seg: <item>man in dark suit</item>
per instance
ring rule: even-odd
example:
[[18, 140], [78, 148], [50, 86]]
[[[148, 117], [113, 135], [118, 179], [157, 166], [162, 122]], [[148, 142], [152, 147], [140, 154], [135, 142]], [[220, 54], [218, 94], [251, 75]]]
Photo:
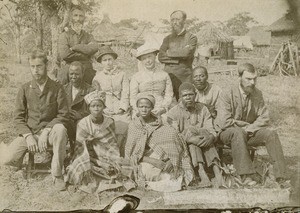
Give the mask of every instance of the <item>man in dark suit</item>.
[[90, 85], [83, 81], [83, 66], [80, 61], [75, 61], [70, 64], [69, 71], [69, 76], [70, 82], [64, 86], [67, 96], [68, 103], [70, 115], [70, 121], [68, 127], [68, 133], [70, 140], [75, 140], [76, 134], [76, 125], [78, 121], [89, 114], [89, 111], [87, 106], [84, 100], [84, 96], [89, 93], [93, 91], [92, 87]]
[[91, 84], [96, 71], [93, 69], [91, 59], [94, 53], [96, 53], [98, 49], [98, 44], [94, 40], [93, 36], [82, 29], [84, 24], [85, 16], [85, 12], [82, 8], [78, 6], [74, 6], [71, 10], [71, 17], [70, 26], [61, 34], [60, 34], [58, 42], [58, 51], [61, 68], [57, 74], [57, 78], [63, 85], [69, 82], [68, 73], [70, 63], [74, 61], [79, 61], [83, 64], [84, 70], [84, 81]]
[[187, 17], [186, 12], [179, 10], [173, 12], [170, 16], [170, 20], [172, 29], [172, 33], [166, 37], [164, 39], [159, 51], [158, 59], [161, 63], [165, 64], [165, 71], [169, 74], [172, 81], [174, 94], [178, 101], [179, 95], [179, 87], [182, 82], [191, 82], [192, 66], [193, 61], [197, 43], [197, 37], [186, 30], [184, 26]]
[[238, 66], [239, 80], [239, 84], [232, 87], [227, 91], [221, 93], [218, 114], [215, 121], [216, 127], [221, 129], [219, 136], [223, 143], [231, 146], [233, 160], [233, 164], [239, 175], [246, 181], [252, 181], [251, 174], [255, 173], [250, 157], [247, 146], [266, 146], [268, 152], [274, 167], [274, 174], [277, 182], [282, 183], [286, 177], [286, 165], [285, 165], [283, 152], [279, 138], [276, 131], [267, 128], [269, 123], [269, 113], [264, 103], [264, 100], [261, 91], [255, 87], [257, 77], [257, 73], [253, 65], [248, 63]]
[[67, 131], [65, 127], [69, 117], [67, 100], [65, 92], [62, 85], [50, 79], [47, 75], [47, 71], [46, 67], [47, 63], [47, 59], [46, 54], [39, 50], [34, 50], [29, 57], [30, 68], [32, 76], [32, 80], [24, 84], [19, 90], [17, 95], [14, 121], [18, 137], [10, 144], [4, 150], [0, 157], [0, 161], [5, 164], [20, 167], [27, 149], [31, 152], [45, 152], [48, 146], [53, 146], [53, 156], [51, 166], [51, 171], [55, 185], [58, 190], [64, 190], [65, 186], [62, 174], [63, 165], [66, 153], [66, 144], [68, 139], [67, 135]]

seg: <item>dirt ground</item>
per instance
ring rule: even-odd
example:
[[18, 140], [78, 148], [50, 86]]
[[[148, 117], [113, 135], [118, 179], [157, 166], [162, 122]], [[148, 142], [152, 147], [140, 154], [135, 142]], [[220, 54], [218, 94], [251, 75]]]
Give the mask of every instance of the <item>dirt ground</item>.
[[[22, 170], [15, 172], [6, 167], [0, 167], [0, 210], [4, 209], [19, 210], [63, 210], [86, 209], [101, 209], [110, 202], [113, 198], [127, 192], [104, 192], [97, 196], [78, 191], [74, 192], [72, 187], [67, 191], [58, 193], [53, 190], [51, 175], [37, 175], [27, 181], [23, 176]], [[299, 184], [300, 170], [299, 158], [300, 144], [300, 91], [299, 77], [282, 77], [271, 75], [259, 77], [257, 87], [263, 91], [266, 104], [269, 109], [271, 118], [272, 128], [276, 129], [281, 140], [288, 168], [288, 174], [292, 180], [292, 190], [299, 188]], [[27, 64], [19, 65], [9, 62], [1, 61], [0, 66], [8, 67], [8, 72], [6, 80], [2, 81], [0, 91], [0, 143], [7, 143], [11, 142], [13, 138], [17, 136], [13, 129], [13, 112], [16, 93], [19, 86], [30, 79], [30, 72]], [[162, 198], [164, 194], [151, 191], [146, 192], [142, 190], [135, 190], [128, 193], [141, 198], [141, 203], [139, 209], [168, 208], [174, 208], [174, 206], [165, 206]], [[208, 79], [223, 88], [237, 81], [237, 77], [223, 74], [212, 74]], [[135, 59], [123, 60], [125, 53], [119, 58], [120, 67], [130, 73], [134, 73], [136, 69], [136, 63]], [[258, 158], [262, 159], [266, 161], [269, 159], [264, 149], [258, 152]], [[209, 208], [209, 206], [203, 206], [195, 205], [191, 206], [183, 205], [175, 208]], [[272, 202], [265, 207], [273, 208]], [[293, 201], [292, 205], [300, 205], [300, 203]]]

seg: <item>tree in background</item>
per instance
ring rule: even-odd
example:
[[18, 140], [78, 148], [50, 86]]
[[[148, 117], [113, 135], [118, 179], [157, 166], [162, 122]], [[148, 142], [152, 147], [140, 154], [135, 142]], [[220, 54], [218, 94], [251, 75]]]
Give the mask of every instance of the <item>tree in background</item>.
[[54, 70], [57, 58], [57, 44], [59, 35], [69, 23], [70, 12], [72, 5], [78, 5], [84, 8], [89, 14], [95, 8], [99, 9], [100, 5], [103, 2], [100, 0], [2, 0], [0, 3], [0, 26], [7, 26], [10, 30], [13, 36], [16, 49], [16, 54], [18, 62], [21, 63], [21, 56], [22, 52], [26, 52], [28, 50], [22, 51], [21, 41], [23, 37], [29, 38], [25, 36], [24, 32], [29, 29], [34, 35], [34, 46], [48, 52], [52, 59], [52, 67]]
[[235, 14], [234, 17], [226, 21], [226, 26], [230, 32], [231, 35], [237, 36], [241, 36], [246, 34], [249, 30], [250, 25], [255, 25], [259, 23], [252, 17], [251, 17], [249, 12], [240, 12], [242, 13]]
[[20, 13], [20, 9], [17, 4], [12, 1], [8, 1], [2, 2], [1, 0], [0, 9], [0, 23], [2, 26], [6, 26], [10, 31], [13, 37], [15, 45], [15, 49], [18, 63], [21, 63], [21, 30], [24, 25], [23, 26], [23, 21]]
[[[203, 26], [208, 22], [206, 21], [200, 21], [199, 18], [195, 17], [191, 18], [186, 19], [185, 28], [189, 31], [193, 33], [197, 33], [201, 28]], [[169, 28], [170, 31], [171, 29], [171, 24], [169, 20], [167, 19], [160, 19], [160, 22], [165, 25]]]

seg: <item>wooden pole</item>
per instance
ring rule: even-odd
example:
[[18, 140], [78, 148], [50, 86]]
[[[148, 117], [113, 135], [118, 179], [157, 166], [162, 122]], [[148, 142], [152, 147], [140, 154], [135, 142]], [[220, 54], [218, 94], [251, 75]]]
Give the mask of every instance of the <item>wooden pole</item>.
[[270, 74], [273, 70], [274, 69], [276, 68], [276, 64], [278, 63], [276, 63], [278, 58], [279, 58], [280, 55], [283, 50], [283, 45], [282, 45], [274, 60], [272, 63], [271, 67], [270, 68], [269, 72]]
[[293, 54], [291, 46], [291, 44], [289, 41], [288, 46], [288, 47], [290, 59], [291, 60], [295, 75], [296, 76], [297, 76], [297, 72], [295, 63]]
[[297, 75], [298, 76], [300, 66], [299, 61], [299, 55], [298, 48], [296, 45], [296, 63], [297, 73], [296, 71]]

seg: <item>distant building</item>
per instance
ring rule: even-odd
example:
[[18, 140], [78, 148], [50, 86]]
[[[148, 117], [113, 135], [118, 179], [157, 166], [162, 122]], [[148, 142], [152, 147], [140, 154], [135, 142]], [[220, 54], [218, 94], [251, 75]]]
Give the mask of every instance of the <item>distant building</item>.
[[269, 30], [271, 33], [270, 51], [269, 53], [270, 59], [274, 59], [277, 54], [279, 50], [284, 42], [290, 41], [294, 43], [298, 46], [299, 49], [300, 45], [300, 32], [299, 27], [293, 19], [286, 15], [285, 16], [279, 19], [273, 23], [269, 26]]
[[246, 36], [249, 36], [251, 40], [253, 46], [256, 47], [268, 47], [270, 46], [271, 36], [271, 32], [269, 31], [267, 26], [255, 26], [251, 28], [250, 28]]
[[269, 30], [268, 26], [255, 26], [251, 28], [250, 29], [246, 35], [250, 37], [252, 45], [253, 45], [253, 52], [260, 57], [269, 57], [269, 52], [271, 40], [271, 33]]
[[233, 44], [235, 50], [253, 50], [253, 44], [252, 44], [250, 36], [230, 36], [234, 39]]
[[209, 22], [203, 26], [196, 34], [198, 41], [198, 46], [199, 50], [196, 51], [201, 55], [205, 52], [206, 55], [203, 56], [208, 57], [210, 56], [205, 56], [207, 55], [211, 55], [218, 56], [223, 59], [234, 59], [233, 42], [234, 39], [224, 31], [223, 31], [210, 22]]

